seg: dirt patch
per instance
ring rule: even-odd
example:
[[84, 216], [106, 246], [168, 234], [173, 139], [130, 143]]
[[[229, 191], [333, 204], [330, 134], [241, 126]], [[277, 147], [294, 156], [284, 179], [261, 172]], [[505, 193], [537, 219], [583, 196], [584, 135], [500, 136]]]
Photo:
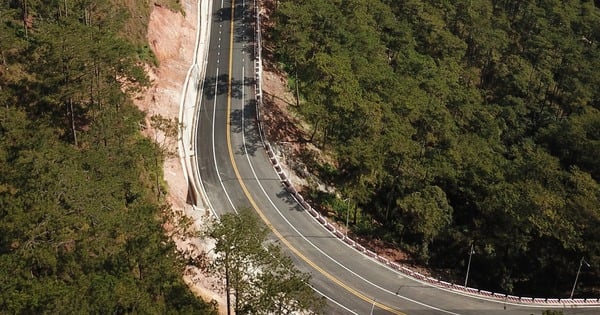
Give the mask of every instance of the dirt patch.
[[[190, 231], [201, 229], [207, 218], [192, 209], [186, 202], [188, 186], [184, 176], [182, 165], [177, 154], [177, 142], [166, 138], [162, 131], [152, 128], [149, 118], [156, 114], [174, 121], [178, 121], [181, 94], [186, 74], [193, 59], [197, 22], [197, 1], [183, 0], [182, 5], [185, 15], [154, 4], [149, 20], [147, 40], [159, 63], [158, 67], [146, 66], [146, 71], [152, 82], [151, 86], [134, 100], [137, 107], [146, 113], [146, 127], [144, 134], [163, 146], [166, 151], [170, 152], [163, 165], [165, 180], [168, 186], [166, 201], [170, 206], [168, 215], [173, 220], [164, 225], [165, 231], [171, 236], [180, 252], [192, 263], [204, 251], [212, 246], [200, 238], [189, 235]], [[226, 311], [222, 281], [204, 274], [191, 263], [186, 267], [183, 278], [193, 292], [207, 301], [216, 300], [223, 315]]]
[[[171, 152], [177, 152], [177, 145], [175, 141], [166, 141], [165, 136], [162, 131], [151, 128], [150, 117], [154, 115], [159, 115], [165, 118], [177, 121], [179, 113], [179, 105], [183, 82], [194, 50], [196, 19], [196, 7], [188, 0], [182, 3], [186, 12], [186, 17], [159, 6], [155, 6], [150, 16], [148, 31], [148, 41], [159, 62], [159, 67], [155, 68], [147, 66], [146, 71], [152, 82], [151, 86], [136, 100], [136, 106], [146, 113], [146, 124], [145, 135], [160, 143], [167, 143], [167, 149]], [[164, 178], [168, 185], [169, 189], [167, 200], [175, 209], [184, 209], [187, 193], [187, 184], [184, 180], [182, 166], [177, 157], [168, 157], [164, 165]]]
[[[320, 162], [325, 162], [335, 165], [334, 159], [309, 142], [311, 130], [296, 113], [295, 107], [298, 106], [294, 92], [289, 89], [287, 74], [280, 68], [275, 60], [273, 43], [269, 43], [266, 36], [263, 48], [263, 103], [264, 109], [261, 110], [261, 119], [266, 137], [280, 154], [280, 162], [287, 172], [294, 186], [301, 192], [309, 191], [306, 185], [315, 185], [324, 190], [332, 191], [332, 187], [327, 187], [308, 171], [305, 163]], [[353, 235], [353, 239], [383, 257], [395, 262], [409, 267], [413, 270], [425, 275], [431, 275], [430, 271], [422, 266], [416, 265], [407, 253], [377, 239], [360, 238]], [[261, 0], [261, 6], [262, 24], [263, 30], [267, 31], [273, 26], [274, 22], [271, 17], [276, 7], [276, 1], [270, 0]], [[329, 213], [317, 205], [312, 205], [324, 215], [327, 215], [331, 223], [340, 231], [346, 233], [344, 223], [335, 222], [334, 213]], [[308, 155], [313, 161], [305, 161]]]
[[[197, 1], [185, 0], [181, 3], [186, 16], [159, 6], [154, 6], [150, 18], [147, 37], [151, 48], [158, 60], [160, 66], [145, 68], [153, 84], [135, 100], [136, 105], [147, 114], [145, 135], [159, 143], [169, 143], [167, 149], [172, 152], [177, 152], [176, 141], [166, 141], [165, 136], [162, 132], [151, 127], [150, 116], [159, 115], [176, 121], [179, 113], [179, 105], [184, 79], [193, 56], [196, 31]], [[265, 133], [286, 168], [294, 185], [301, 190], [310, 182], [314, 185], [314, 176], [309, 173], [301, 157], [308, 152], [313, 152], [321, 159], [330, 159], [309, 141], [310, 130], [295, 113], [296, 100], [293, 93], [289, 90], [287, 77], [273, 62], [272, 46], [267, 43], [264, 50], [265, 54], [263, 77], [263, 106], [261, 110], [261, 119]], [[196, 237], [190, 237], [182, 227], [190, 220], [194, 229], [201, 229], [207, 218], [194, 211], [186, 202], [188, 187], [183, 173], [183, 169], [178, 157], [167, 158], [164, 164], [164, 178], [168, 186], [167, 201], [171, 206], [173, 221], [165, 225], [165, 230], [174, 240], [179, 250], [192, 262], [211, 246]], [[220, 313], [224, 314], [225, 308], [223, 282], [203, 273], [191, 263], [185, 270], [184, 279], [193, 291], [207, 301], [214, 300], [218, 301]], [[363, 239], [361, 243], [388, 259], [404, 264], [410, 260], [406, 254], [377, 240]], [[276, 1], [270, 0], [261, 0], [263, 29], [268, 29], [272, 23], [269, 17], [273, 11]], [[428, 273], [421, 268], [413, 268], [424, 274]], [[343, 231], [343, 226], [338, 226], [339, 230]]]
[[[313, 145], [303, 140], [309, 136], [309, 132], [301, 128], [302, 122], [293, 112], [294, 100], [293, 93], [289, 90], [285, 74], [272, 69], [263, 70], [263, 101], [264, 109], [261, 113], [265, 135], [279, 153], [280, 161], [293, 184], [301, 193], [309, 190], [306, 186], [309, 182], [316, 183], [324, 189], [331, 189], [315, 179], [314, 175], [309, 174], [302, 157], [308, 151], [315, 152], [319, 155], [323, 155], [321, 151]], [[415, 264], [408, 254], [380, 240], [354, 237], [355, 241], [372, 250], [379, 255], [397, 263], [410, 267], [411, 269], [427, 276], [431, 275], [427, 269]], [[335, 213], [328, 213], [317, 205], [312, 205], [323, 214], [327, 214], [331, 223], [335, 226], [336, 230], [346, 233], [344, 224], [333, 221]], [[328, 159], [321, 156], [319, 159], [323, 160]]]
[[311, 135], [311, 127], [302, 120], [297, 113], [298, 102], [295, 95], [289, 88], [287, 74], [276, 64], [274, 54], [274, 44], [269, 42], [268, 34], [274, 23], [271, 17], [275, 8], [276, 1], [270, 0], [260, 0], [261, 10], [261, 25], [264, 34], [263, 47], [263, 61], [262, 84], [263, 100], [261, 110], [261, 119], [265, 135], [278, 155], [279, 160], [286, 169], [288, 176], [294, 185], [300, 192], [304, 192], [307, 185], [316, 185], [325, 190], [331, 189], [322, 184], [309, 170], [307, 162], [312, 164], [325, 161], [327, 157], [310, 141]]

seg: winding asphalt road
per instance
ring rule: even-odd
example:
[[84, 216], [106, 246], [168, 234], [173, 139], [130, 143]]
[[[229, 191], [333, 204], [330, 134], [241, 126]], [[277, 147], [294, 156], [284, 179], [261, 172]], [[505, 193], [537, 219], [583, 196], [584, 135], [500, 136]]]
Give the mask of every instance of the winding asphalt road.
[[[254, 209], [273, 231], [274, 238], [292, 257], [300, 269], [313, 275], [311, 283], [317, 292], [329, 300], [327, 314], [541, 314], [548, 306], [540, 308], [490, 300], [456, 293], [409, 278], [361, 254], [334, 236], [298, 205], [283, 187], [267, 156], [257, 129], [256, 118], [253, 33], [254, 34], [253, 0], [211, 0], [213, 5], [208, 58], [204, 83], [201, 87], [200, 107], [198, 111], [196, 143], [197, 167], [209, 205], [217, 216], [245, 207]], [[597, 314], [600, 309], [561, 308], [565, 314]]]

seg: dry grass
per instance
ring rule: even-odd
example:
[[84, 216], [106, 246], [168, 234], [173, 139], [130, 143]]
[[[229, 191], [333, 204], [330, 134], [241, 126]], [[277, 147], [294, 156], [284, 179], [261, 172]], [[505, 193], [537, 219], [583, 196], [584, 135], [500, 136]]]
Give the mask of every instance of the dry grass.
[[114, 6], [120, 6], [125, 8], [127, 15], [127, 17], [119, 34], [132, 42], [143, 50], [149, 52], [147, 36], [148, 30], [148, 22], [150, 18], [150, 14], [154, 6], [164, 7], [174, 12], [185, 13], [179, 0], [156, 0], [150, 1], [128, 0], [110, 0]]

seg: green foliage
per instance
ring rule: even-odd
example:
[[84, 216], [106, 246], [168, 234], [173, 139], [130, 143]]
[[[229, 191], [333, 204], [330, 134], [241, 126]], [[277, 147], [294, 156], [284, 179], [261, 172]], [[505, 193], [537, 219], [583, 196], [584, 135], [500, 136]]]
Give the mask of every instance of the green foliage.
[[250, 210], [245, 209], [236, 214], [225, 214], [208, 229], [207, 234], [216, 240], [214, 251], [217, 255], [208, 268], [225, 279], [227, 296], [233, 295], [233, 302], [228, 301], [236, 314], [291, 314], [301, 311], [321, 312], [324, 306], [324, 302], [315, 293], [309, 284], [310, 276], [296, 269], [291, 259], [283, 254], [280, 248], [274, 244], [266, 245], [268, 230], [254, 215]]
[[0, 308], [4, 313], [19, 314], [128, 313], [161, 314], [215, 314], [215, 307], [196, 298], [181, 279], [184, 265], [177, 256], [174, 244], [165, 235], [163, 227], [168, 209], [153, 197], [158, 188], [150, 175], [162, 172], [157, 163], [163, 158], [151, 141], [141, 136], [139, 126], [145, 117], [131, 103], [132, 92], [148, 82], [131, 43], [116, 35], [120, 11], [105, 1], [10, 1], [1, 3], [0, 83]]
[[[276, 24], [268, 34], [279, 62], [294, 76], [301, 101], [297, 109], [313, 129], [312, 142], [334, 155], [336, 171], [313, 165], [315, 173], [326, 174], [326, 181], [337, 186], [343, 198], [351, 197], [359, 215], [352, 223], [354, 231], [378, 237], [412, 251], [416, 258], [435, 267], [454, 270], [456, 276], [463, 274], [466, 256], [457, 254], [474, 243], [478, 253], [473, 259], [472, 284], [495, 290], [532, 294], [567, 294], [575, 265], [581, 256], [600, 262], [599, 230], [595, 227], [600, 221], [600, 114], [600, 77], [597, 70], [600, 65], [600, 10], [595, 2], [461, 0], [457, 1], [378, 0], [304, 1], [280, 0], [277, 7]], [[584, 290], [594, 290], [590, 284], [600, 279], [600, 269], [594, 267], [585, 274]]]

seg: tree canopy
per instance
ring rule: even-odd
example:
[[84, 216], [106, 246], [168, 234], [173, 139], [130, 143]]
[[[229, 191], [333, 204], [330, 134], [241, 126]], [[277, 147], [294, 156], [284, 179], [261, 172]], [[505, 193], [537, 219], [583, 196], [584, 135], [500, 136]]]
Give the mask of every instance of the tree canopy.
[[[145, 17], [110, 1], [44, 1], [2, 1], [0, 6], [0, 309], [3, 313], [24, 314], [122, 313], [165, 314], [215, 314], [214, 306], [195, 297], [182, 280], [183, 265], [162, 226], [169, 211], [160, 193], [162, 170], [155, 161], [162, 158], [156, 144], [141, 135], [139, 126], [144, 124], [144, 116], [131, 102], [132, 92], [149, 83], [140, 64], [150, 61], [136, 38], [123, 36], [121, 28]], [[148, 9], [145, 1], [134, 1], [135, 5]]]
[[208, 228], [207, 235], [215, 240], [215, 246], [214, 251], [216, 255], [205, 268], [208, 272], [212, 272], [220, 276], [226, 284], [227, 305], [237, 314], [295, 314], [299, 312], [322, 313], [324, 306], [324, 300], [318, 296], [309, 284], [310, 276], [298, 270], [289, 257], [285, 255], [276, 244], [267, 242], [268, 230], [249, 209], [243, 209], [237, 214], [226, 214]]
[[600, 275], [600, 115], [600, 9], [597, 1], [398, 0], [279, 0], [276, 21], [267, 38], [279, 62], [295, 77], [300, 99], [296, 109], [314, 129], [313, 142], [335, 158], [335, 171], [327, 173], [344, 198], [350, 197], [357, 206], [358, 219], [353, 222], [354, 231], [382, 239], [412, 252], [417, 260], [432, 267], [450, 271], [457, 279], [464, 275], [470, 244], [475, 245], [471, 273], [472, 285], [514, 293], [566, 295], [581, 257], [585, 257], [593, 268], [585, 269], [578, 294], [595, 292]]

